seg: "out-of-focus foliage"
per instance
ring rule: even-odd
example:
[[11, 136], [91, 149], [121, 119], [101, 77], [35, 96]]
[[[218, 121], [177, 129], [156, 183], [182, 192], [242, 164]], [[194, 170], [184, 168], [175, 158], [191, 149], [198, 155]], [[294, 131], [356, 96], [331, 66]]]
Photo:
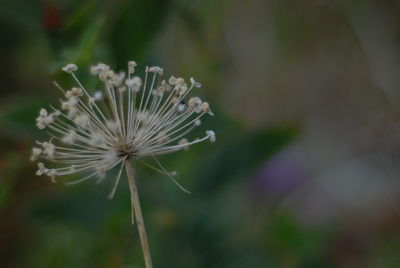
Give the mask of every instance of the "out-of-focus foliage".
[[0, 2], [0, 80], [0, 267], [144, 267], [136, 228], [130, 224], [130, 199], [126, 181], [122, 182], [115, 198], [110, 201], [106, 198], [115, 172], [102, 184], [88, 182], [73, 186], [51, 183], [47, 178], [34, 176], [36, 166], [29, 162], [30, 149], [35, 141], [46, 138], [35, 128], [34, 120], [40, 107], [56, 104], [61, 95], [51, 82], [55, 80], [66, 88], [74, 85], [59, 69], [71, 61], [79, 65], [78, 75], [90, 91], [97, 85], [89, 74], [89, 65], [104, 61], [117, 69], [124, 69], [128, 60], [137, 60], [140, 69], [153, 64], [164, 66], [167, 75], [193, 76], [205, 86], [196, 92], [210, 101], [216, 116], [205, 120], [202, 125], [217, 132], [217, 143], [203, 144], [161, 159], [169, 169], [178, 170], [178, 181], [193, 192], [189, 195], [182, 192], [167, 178], [145, 167], [139, 167], [138, 183], [155, 267], [223, 268], [266, 267], [400, 267], [399, 166], [400, 129], [398, 120], [400, 53], [400, 5], [395, 1], [326, 1], [256, 0], [246, 1], [206, 0], [26, 1], [5, 0]]

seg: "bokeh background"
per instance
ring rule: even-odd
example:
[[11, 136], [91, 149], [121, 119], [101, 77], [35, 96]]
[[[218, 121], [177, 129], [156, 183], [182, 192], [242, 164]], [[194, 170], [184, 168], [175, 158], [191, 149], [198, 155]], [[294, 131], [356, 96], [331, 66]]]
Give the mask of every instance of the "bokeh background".
[[56, 80], [63, 85], [69, 85], [70, 79], [59, 68], [72, 61], [80, 66], [79, 78], [90, 86], [89, 65], [104, 61], [117, 69], [124, 69], [128, 60], [136, 60], [141, 68], [147, 65], [162, 65], [168, 75], [193, 76], [204, 85], [197, 93], [211, 103], [216, 115], [203, 121], [203, 128], [216, 130], [217, 143], [204, 143], [161, 159], [167, 168], [179, 171], [179, 181], [192, 191], [191, 195], [184, 194], [167, 178], [144, 167], [139, 167], [138, 182], [155, 267], [223, 268], [306, 267], [400, 267], [400, 127], [399, 123], [400, 89], [400, 2], [393, 0], [306, 0], [302, 1], [282, 0], [180, 0], [48, 1], [2, 0], [0, 7], [0, 267], [144, 267], [136, 228], [130, 225], [130, 204], [128, 186], [123, 182], [114, 200], [106, 199], [112, 180], [99, 185], [92, 181], [73, 186], [51, 183], [47, 177], [35, 177], [36, 165], [28, 161], [32, 144], [47, 137], [34, 126], [39, 107], [57, 104], [61, 96], [51, 81]]

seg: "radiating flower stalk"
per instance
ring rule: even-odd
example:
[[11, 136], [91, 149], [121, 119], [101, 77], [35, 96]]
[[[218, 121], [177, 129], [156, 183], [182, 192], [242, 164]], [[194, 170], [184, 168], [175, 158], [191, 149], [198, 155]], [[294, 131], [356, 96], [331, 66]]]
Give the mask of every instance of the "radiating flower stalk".
[[[188, 149], [192, 145], [207, 140], [214, 142], [216, 138], [213, 131], [207, 130], [204, 136], [191, 141], [184, 137], [201, 124], [201, 117], [206, 114], [213, 115], [209, 105], [198, 97], [188, 97], [192, 89], [202, 86], [191, 77], [188, 84], [183, 78], [171, 76], [168, 80], [163, 79], [163, 69], [159, 67], [146, 67], [144, 80], [134, 74], [137, 64], [130, 60], [127, 67], [127, 75], [123, 72], [115, 73], [103, 62], [91, 67], [91, 73], [99, 78], [105, 88], [101, 91], [91, 92], [85, 89], [75, 74], [78, 66], [70, 64], [61, 69], [71, 75], [77, 86], [66, 91], [56, 83], [55, 84], [64, 94], [60, 109], [50, 106], [49, 110], [41, 109], [36, 120], [37, 128], [46, 130], [51, 137], [49, 141], [37, 142], [38, 146], [32, 149], [31, 161], [41, 159], [55, 163], [56, 167], [46, 167], [43, 162], [38, 162], [37, 175], [48, 175], [54, 183], [59, 176], [78, 173], [85, 174], [82, 178], [66, 183], [73, 184], [95, 178], [98, 184], [105, 179], [108, 171], [115, 168], [118, 172], [108, 198], [113, 198], [125, 167], [132, 203], [132, 224], [136, 220], [146, 266], [148, 268], [153, 267], [135, 180], [135, 165], [139, 162], [166, 175], [183, 191], [188, 192], [175, 180], [176, 172], [168, 172], [157, 158], [157, 156]], [[148, 163], [149, 158], [154, 164]]]

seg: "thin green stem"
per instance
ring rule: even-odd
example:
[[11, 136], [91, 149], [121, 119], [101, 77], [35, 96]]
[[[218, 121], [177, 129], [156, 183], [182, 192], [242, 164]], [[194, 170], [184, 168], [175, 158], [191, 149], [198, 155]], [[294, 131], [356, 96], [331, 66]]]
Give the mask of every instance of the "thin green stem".
[[153, 268], [150, 251], [147, 238], [143, 217], [138, 193], [136, 183], [135, 181], [134, 166], [132, 166], [132, 162], [127, 159], [125, 164], [127, 175], [131, 195], [131, 199], [133, 214], [135, 218], [140, 238], [146, 268]]

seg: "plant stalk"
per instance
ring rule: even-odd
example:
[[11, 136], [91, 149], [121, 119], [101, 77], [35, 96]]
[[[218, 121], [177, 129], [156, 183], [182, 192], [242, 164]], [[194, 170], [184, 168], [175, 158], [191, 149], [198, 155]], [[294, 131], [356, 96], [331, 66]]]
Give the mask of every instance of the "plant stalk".
[[131, 199], [133, 214], [136, 221], [140, 239], [145, 262], [145, 268], [153, 268], [150, 251], [147, 238], [143, 217], [138, 193], [136, 184], [135, 179], [134, 168], [131, 161], [127, 160], [125, 164], [127, 175], [128, 182], [130, 190], [131, 195]]

